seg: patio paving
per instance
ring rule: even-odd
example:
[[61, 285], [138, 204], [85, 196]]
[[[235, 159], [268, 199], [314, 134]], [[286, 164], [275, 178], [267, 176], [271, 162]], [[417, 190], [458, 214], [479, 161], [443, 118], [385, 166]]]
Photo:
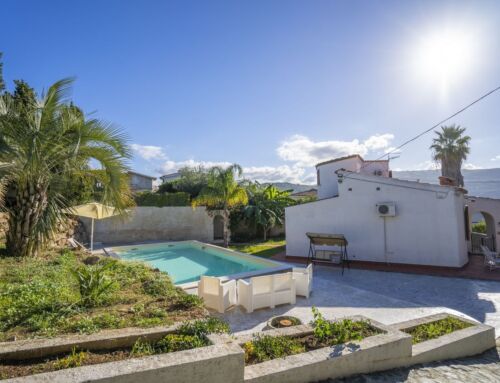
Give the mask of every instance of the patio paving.
[[471, 318], [495, 327], [498, 337], [500, 333], [500, 282], [458, 278], [441, 277], [355, 269], [347, 270], [342, 277], [340, 269], [326, 266], [316, 266], [314, 272], [313, 293], [309, 299], [298, 297], [296, 305], [285, 305], [270, 309], [257, 310], [250, 314], [237, 307], [225, 313], [223, 317], [231, 326], [233, 332], [251, 333], [264, 329], [267, 321], [271, 316], [284, 314], [297, 316], [304, 322], [312, 321], [311, 306], [317, 306], [327, 319], [359, 314], [372, 318], [386, 324], [394, 323], [444, 311]]

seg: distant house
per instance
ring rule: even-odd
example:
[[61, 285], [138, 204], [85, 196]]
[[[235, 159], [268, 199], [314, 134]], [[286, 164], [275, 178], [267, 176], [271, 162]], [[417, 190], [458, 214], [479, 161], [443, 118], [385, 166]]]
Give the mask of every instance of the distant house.
[[130, 188], [132, 192], [149, 191], [153, 191], [153, 182], [157, 178], [132, 171], [128, 171], [127, 173], [129, 177], [129, 182]]
[[160, 176], [160, 178], [163, 184], [165, 183], [174, 181], [180, 178], [181, 176], [182, 175], [178, 172], [174, 172], [176, 173], [172, 173]]
[[290, 198], [297, 200], [305, 199], [316, 198], [317, 196], [317, 189], [315, 188], [311, 188], [311, 189], [303, 191], [301, 191], [290, 194]]

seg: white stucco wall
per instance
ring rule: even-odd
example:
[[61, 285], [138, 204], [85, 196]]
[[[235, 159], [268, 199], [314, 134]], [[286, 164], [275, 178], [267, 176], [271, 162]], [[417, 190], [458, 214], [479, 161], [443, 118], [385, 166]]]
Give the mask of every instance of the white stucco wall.
[[338, 195], [338, 184], [335, 172], [340, 169], [344, 169], [353, 172], [358, 172], [361, 168], [363, 162], [359, 157], [355, 157], [317, 165], [317, 171], [319, 175], [318, 191], [317, 192], [318, 199], [323, 199], [332, 197]]
[[[132, 209], [130, 214], [127, 218], [114, 217], [95, 221], [94, 234], [94, 241], [106, 243], [127, 243], [152, 240], [198, 240], [206, 242], [213, 242], [213, 218], [209, 215], [204, 207], [137, 207]], [[90, 234], [90, 219], [80, 218], [84, 224], [87, 232]]]
[[389, 165], [388, 161], [365, 161], [358, 157], [345, 158], [347, 159], [338, 160], [317, 165], [317, 174], [319, 175], [318, 192], [318, 199], [330, 198], [338, 195], [338, 184], [335, 172], [338, 170], [343, 169], [352, 172], [368, 175], [374, 175], [380, 170], [382, 177], [389, 177]]
[[[310, 203], [286, 208], [286, 220], [287, 256], [308, 256], [309, 242], [305, 232], [340, 233], [345, 235], [349, 242], [348, 250], [350, 258], [354, 260], [460, 267], [468, 261], [463, 210], [464, 196], [454, 188], [423, 184], [380, 177], [355, 174], [350, 173], [339, 185], [339, 196]], [[384, 250], [384, 218], [379, 217], [375, 205], [382, 202], [395, 202], [398, 216], [385, 218], [386, 222], [387, 254]]]
[[487, 224], [488, 236], [495, 236], [496, 242], [496, 246], [497, 252], [500, 248], [500, 200], [498, 199], [480, 197], [468, 196], [466, 200], [466, 203], [469, 208], [469, 216], [470, 224], [472, 224], [472, 219], [475, 213], [486, 213], [486, 222]]

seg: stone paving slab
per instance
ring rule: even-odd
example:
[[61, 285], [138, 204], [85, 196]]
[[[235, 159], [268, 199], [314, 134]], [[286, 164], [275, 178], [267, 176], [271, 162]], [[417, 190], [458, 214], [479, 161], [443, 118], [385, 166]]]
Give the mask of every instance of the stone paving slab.
[[499, 363], [500, 348], [497, 341], [497, 347], [477, 356], [467, 358], [431, 363], [377, 373], [367, 374], [340, 379], [328, 380], [322, 383], [383, 383], [387, 382], [426, 383], [436, 382], [443, 383], [455, 383], [459, 382], [478, 383], [498, 383], [500, 380], [500, 361]]
[[441, 312], [448, 312], [494, 326], [498, 337], [500, 333], [500, 282], [430, 276], [352, 269], [345, 272], [342, 277], [340, 269], [316, 265], [314, 272], [313, 293], [309, 299], [298, 298], [295, 306], [289, 305], [278, 306], [274, 309], [264, 309], [248, 314], [241, 308], [237, 307], [225, 313], [222, 317], [229, 322], [234, 332], [250, 333], [263, 330], [268, 319], [275, 315], [293, 315], [299, 317], [305, 324], [312, 319], [311, 306], [317, 306], [326, 318], [336, 318], [355, 315], [364, 315], [386, 324], [390, 324]]

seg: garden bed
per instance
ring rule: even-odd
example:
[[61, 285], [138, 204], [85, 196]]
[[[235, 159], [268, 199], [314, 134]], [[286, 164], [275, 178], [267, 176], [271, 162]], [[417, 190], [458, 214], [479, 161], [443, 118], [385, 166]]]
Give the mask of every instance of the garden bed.
[[473, 325], [473, 324], [457, 318], [449, 316], [430, 322], [423, 323], [412, 327], [403, 329], [403, 331], [411, 335], [412, 337], [412, 343], [415, 344], [437, 338], [444, 335], [449, 334], [455, 331], [464, 329]]
[[[123, 347], [111, 349], [100, 349], [94, 345], [89, 351], [84, 344], [73, 343], [71, 352], [62, 353], [54, 355], [53, 348], [47, 347], [38, 351], [39, 355], [46, 354], [42, 357], [32, 358], [14, 353], [0, 353], [0, 379], [13, 378], [78, 367], [111, 362], [160, 354], [176, 352], [209, 346], [212, 344], [207, 337], [211, 334], [229, 333], [228, 325], [215, 318], [209, 318], [204, 320], [199, 320], [183, 324], [174, 330], [161, 335], [161, 339], [153, 340], [159, 337], [153, 332], [136, 340], [127, 347]], [[51, 345], [57, 349], [57, 340]], [[67, 341], [62, 341], [63, 345], [67, 347]], [[134, 338], [129, 338], [130, 343]], [[14, 358], [9, 360], [9, 355]], [[36, 352], [30, 355], [37, 355]]]
[[144, 264], [97, 257], [78, 252], [64, 251], [49, 253], [40, 258], [15, 259], [6, 257], [0, 259], [0, 342], [43, 337], [51, 337], [67, 334], [90, 334], [106, 329], [115, 329], [131, 327], [146, 328], [157, 326], [168, 326], [180, 321], [205, 317], [207, 313], [200, 298], [188, 294], [173, 284], [167, 274], [155, 270]]
[[493, 327], [464, 318], [446, 313], [442, 313], [390, 325], [395, 329], [412, 335], [412, 352], [411, 361], [406, 365], [437, 361], [465, 357], [479, 354], [495, 346], [495, 331]]
[[289, 356], [323, 348], [330, 347], [354, 341], [360, 341], [365, 338], [383, 333], [383, 331], [371, 325], [369, 321], [364, 319], [355, 320], [349, 319], [344, 319], [336, 321], [329, 321], [324, 319], [317, 309], [313, 308], [314, 317], [313, 330], [305, 333], [293, 335], [268, 335], [262, 334], [258, 335], [251, 340], [243, 344], [245, 355], [246, 364], [249, 365], [260, 363], [278, 358], [283, 358]]
[[246, 362], [244, 380], [251, 383], [284, 382], [310, 382], [399, 367], [411, 358], [411, 337], [407, 334], [361, 316], [356, 316], [336, 321], [327, 321], [316, 315], [315, 322], [310, 325], [302, 325], [265, 331], [258, 334], [239, 336], [236, 340], [245, 351]]

